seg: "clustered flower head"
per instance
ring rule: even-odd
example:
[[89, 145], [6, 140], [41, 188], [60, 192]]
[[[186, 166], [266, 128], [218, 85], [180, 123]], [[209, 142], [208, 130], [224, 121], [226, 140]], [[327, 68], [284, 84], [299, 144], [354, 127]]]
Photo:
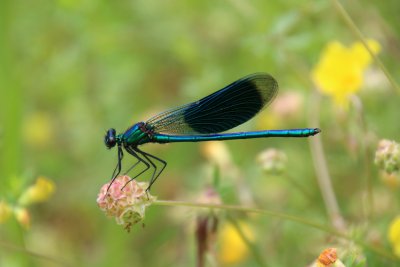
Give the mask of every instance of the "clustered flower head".
[[258, 155], [257, 160], [261, 165], [264, 171], [269, 174], [280, 174], [285, 171], [287, 162], [287, 157], [285, 153], [281, 151], [276, 149], [271, 148], [265, 150]]
[[[383, 139], [378, 143], [378, 147], [375, 154], [375, 164], [377, 164], [381, 172], [382, 177], [386, 180], [385, 182], [395, 186], [399, 186], [400, 174], [400, 145], [394, 141]], [[390, 225], [387, 233], [388, 239], [392, 246], [394, 254], [400, 258], [400, 216], [396, 216], [392, 221]]]
[[386, 172], [390, 174], [394, 172], [398, 172], [400, 169], [400, 145], [394, 141], [383, 139], [378, 143], [378, 147], [375, 156], [375, 162], [381, 170]]
[[101, 189], [98, 195], [97, 202], [98, 206], [105, 212], [107, 216], [116, 218], [115, 219], [118, 225], [124, 225], [124, 228], [129, 232], [132, 225], [136, 224], [144, 219], [145, 212], [145, 208], [153, 203], [156, 198], [145, 191], [148, 187], [148, 183], [144, 182], [137, 182], [126, 175], [123, 176], [119, 176], [113, 181], [104, 185]]
[[375, 154], [375, 163], [380, 170], [380, 175], [382, 180], [386, 185], [390, 187], [395, 188], [400, 186], [400, 145], [393, 141], [383, 139], [378, 143], [378, 147]]
[[[349, 48], [337, 41], [332, 41], [326, 46], [322, 53], [319, 61], [311, 73], [312, 78], [318, 89], [323, 93], [332, 97], [337, 105], [343, 107], [347, 107], [349, 97], [359, 91], [363, 83], [363, 78], [364, 72], [371, 62], [372, 58], [368, 51], [361, 42], [355, 42]], [[379, 43], [374, 40], [368, 40], [367, 44], [370, 50], [375, 54], [379, 53], [380, 49]]]

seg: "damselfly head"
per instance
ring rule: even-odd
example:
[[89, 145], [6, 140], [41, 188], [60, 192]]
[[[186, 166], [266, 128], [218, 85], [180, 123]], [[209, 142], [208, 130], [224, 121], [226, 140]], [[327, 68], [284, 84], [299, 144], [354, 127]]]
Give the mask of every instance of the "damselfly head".
[[116, 145], [116, 130], [114, 128], [110, 128], [107, 132], [104, 139], [105, 144], [108, 149], [110, 149]]

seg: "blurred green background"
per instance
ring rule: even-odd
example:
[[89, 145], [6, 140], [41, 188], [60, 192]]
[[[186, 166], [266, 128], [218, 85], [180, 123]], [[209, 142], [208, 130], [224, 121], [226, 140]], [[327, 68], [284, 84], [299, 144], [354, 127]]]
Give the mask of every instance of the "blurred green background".
[[[128, 234], [111, 219], [107, 219], [97, 206], [96, 199], [100, 187], [109, 180], [117, 158], [116, 150], [107, 151], [103, 142], [105, 131], [112, 127], [122, 132], [135, 122], [145, 120], [161, 111], [196, 100], [247, 74], [260, 71], [272, 74], [280, 83], [280, 95], [291, 93], [301, 100], [298, 108], [289, 116], [279, 114], [279, 107], [263, 113], [238, 129], [321, 127], [324, 150], [341, 211], [350, 228], [372, 237], [368, 240], [390, 251], [386, 236], [388, 225], [399, 207], [398, 191], [382, 182], [373, 163], [374, 146], [379, 138], [399, 140], [399, 97], [378, 68], [374, 66], [360, 94], [368, 133], [359, 126], [357, 114], [353, 109], [340, 115], [329, 98], [323, 98], [319, 125], [309, 125], [308, 114], [312, 111], [314, 87], [310, 78], [310, 73], [326, 43], [336, 40], [348, 45], [358, 40], [329, 1], [273, 1], [97, 1], [90, 0], [26, 1], [4, 1], [0, 5], [1, 120], [0, 125], [0, 199], [12, 204], [26, 187], [32, 184], [39, 175], [47, 177], [56, 183], [56, 192], [47, 202], [30, 207], [31, 227], [25, 230], [14, 218], [0, 225], [0, 266], [60, 266], [54, 262], [29, 253], [21, 248], [57, 259], [71, 266], [196, 266], [195, 221], [197, 210], [155, 206], [148, 208], [144, 227], [138, 225]], [[324, 224], [330, 224], [318, 185], [307, 139], [259, 139], [255, 140], [225, 142], [234, 163], [239, 169], [258, 207], [291, 214]], [[263, 216], [259, 217], [238, 215], [251, 226], [256, 236], [255, 245], [263, 256], [267, 266], [305, 266], [313, 261], [323, 249], [332, 245], [332, 237], [323, 232], [291, 222]], [[151, 192], [160, 199], [195, 201], [207, 185], [212, 184], [214, 166], [202, 152], [202, 144], [183, 143], [168, 145], [147, 145], [142, 149], [167, 161], [168, 165]], [[380, 58], [396, 80], [399, 75], [399, 1], [349, 1], [344, 5], [366, 37], [378, 40], [382, 47]], [[266, 148], [276, 148], [285, 152], [288, 159], [285, 176], [265, 175], [256, 160], [258, 154]], [[245, 205], [237, 195], [236, 184], [220, 169], [220, 194], [225, 203]], [[371, 178], [378, 212], [367, 223], [363, 207], [366, 189], [366, 171]], [[367, 251], [363, 251], [369, 264], [395, 264]], [[260, 266], [250, 255], [236, 266]], [[363, 138], [370, 140], [372, 147], [364, 148]], [[221, 215], [220, 224], [226, 223]], [[146, 175], [139, 180], [149, 180]]]

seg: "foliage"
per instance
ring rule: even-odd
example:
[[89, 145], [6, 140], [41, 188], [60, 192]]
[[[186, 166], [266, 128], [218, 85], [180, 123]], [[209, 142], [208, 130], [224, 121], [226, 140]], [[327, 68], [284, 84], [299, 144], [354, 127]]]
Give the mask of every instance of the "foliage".
[[[345, 51], [354, 44], [366, 55], [362, 41], [335, 6], [336, 1], [261, 1], [178, 1], [108, 1], [78, 0], [38, 1], [3, 0], [0, 10], [0, 266], [193, 266], [199, 261], [196, 252], [196, 222], [213, 222], [212, 235], [204, 249], [206, 266], [218, 266], [230, 242], [241, 250], [225, 264], [231, 266], [308, 266], [326, 249], [335, 248], [335, 254], [347, 266], [398, 266], [398, 229], [399, 201], [399, 174], [378, 171], [385, 161], [374, 165], [374, 154], [381, 138], [400, 142], [398, 116], [399, 91], [395, 83], [400, 76], [399, 47], [398, 1], [349, 1], [343, 6], [365, 37], [379, 43], [381, 66], [370, 53], [358, 76], [361, 81], [339, 97], [346, 96], [347, 109], [338, 108], [332, 94], [324, 95], [319, 84], [314, 84], [313, 72], [321, 62], [325, 47], [333, 42]], [[271, 210], [289, 215], [284, 217], [226, 209], [209, 215], [200, 214], [203, 209], [188, 206], [181, 208], [152, 205], [146, 211], [145, 228], [135, 224], [129, 234], [102, 213], [95, 202], [101, 186], [109, 181], [117, 157], [115, 149], [108, 151], [103, 142], [105, 131], [112, 127], [122, 132], [133, 123], [144, 120], [161, 111], [196, 100], [247, 74], [260, 71], [270, 73], [279, 81], [280, 92], [274, 103], [251, 121], [239, 127], [235, 131], [275, 128], [321, 127], [320, 135], [307, 139], [264, 139], [224, 142], [218, 145], [188, 143], [165, 145], [146, 145], [142, 149], [167, 161], [168, 166], [151, 190], [158, 200], [180, 200], [198, 202], [205, 188], [212, 186], [223, 204]], [[342, 57], [334, 65], [325, 64], [336, 71], [330, 75], [347, 72], [353, 58]], [[382, 66], [395, 78], [389, 83]], [[126, 168], [134, 161], [126, 156], [123, 163]], [[139, 177], [139, 181], [149, 181], [150, 173]], [[35, 182], [36, 177], [45, 177], [47, 182]], [[267, 157], [260, 152], [274, 151]]]

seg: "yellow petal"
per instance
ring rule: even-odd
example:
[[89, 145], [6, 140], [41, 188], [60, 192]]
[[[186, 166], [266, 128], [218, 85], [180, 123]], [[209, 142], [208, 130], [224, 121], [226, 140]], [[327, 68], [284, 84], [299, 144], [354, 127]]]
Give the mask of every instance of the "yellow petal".
[[[344, 107], [348, 107], [348, 101], [350, 96], [358, 92], [362, 86], [363, 82], [363, 75], [366, 68], [371, 61], [371, 56], [361, 43], [355, 43], [349, 48], [342, 45], [341, 43], [335, 41], [327, 44], [327, 45], [322, 52], [318, 63], [316, 64], [311, 73], [311, 77], [317, 87], [322, 93], [332, 97], [337, 105]], [[379, 43], [373, 40], [368, 40], [368, 45], [374, 53], [378, 53], [380, 49]]]
[[397, 216], [391, 223], [389, 227], [388, 234], [388, 238], [393, 248], [394, 253], [399, 257], [400, 257], [400, 216]]
[[[220, 252], [219, 257], [222, 263], [227, 265], [240, 262], [247, 258], [249, 252], [247, 245], [240, 235], [237, 230], [233, 225], [229, 224], [225, 224], [222, 228], [220, 234]], [[239, 223], [239, 227], [246, 237], [250, 240], [254, 240], [254, 233], [248, 224], [243, 223]]]
[[24, 206], [35, 203], [42, 202], [43, 202], [50, 198], [50, 196], [54, 193], [55, 189], [55, 184], [49, 179], [45, 177], [41, 176], [37, 179], [35, 184], [27, 188], [20, 197], [18, 201], [19, 204]]
[[226, 167], [230, 165], [231, 165], [231, 157], [228, 149], [225, 143], [221, 142], [205, 142], [201, 144], [201, 151], [204, 156], [210, 161], [217, 164], [220, 167]]
[[[368, 51], [361, 42], [356, 42], [351, 46], [351, 51], [353, 58], [352, 60], [358, 64], [358, 65], [361, 69], [365, 68], [371, 63], [372, 59], [372, 58]], [[373, 40], [367, 40], [367, 44], [371, 51], [375, 54], [377, 54], [380, 50], [381, 49], [380, 45], [377, 41]]]
[[14, 213], [17, 220], [25, 229], [29, 229], [30, 227], [30, 216], [29, 211], [25, 208], [16, 208], [15, 210], [14, 208]]

